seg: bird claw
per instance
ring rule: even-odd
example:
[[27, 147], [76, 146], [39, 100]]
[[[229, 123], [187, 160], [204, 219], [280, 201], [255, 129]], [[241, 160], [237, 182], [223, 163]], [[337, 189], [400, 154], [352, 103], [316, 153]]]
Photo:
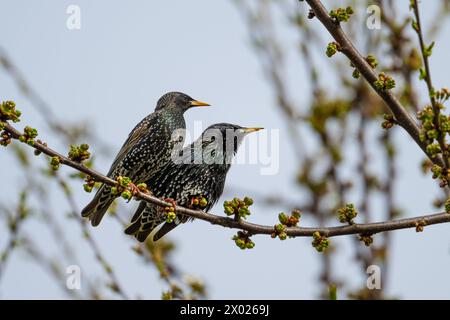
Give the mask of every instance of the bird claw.
[[198, 209], [202, 210], [206, 207], [207, 203], [207, 202], [206, 198], [201, 195], [199, 196], [195, 196], [191, 197], [191, 199], [189, 207], [193, 209]]
[[193, 209], [198, 207], [199, 203], [199, 197], [197, 196], [192, 196], [191, 199], [190, 204], [190, 208], [194, 208]]

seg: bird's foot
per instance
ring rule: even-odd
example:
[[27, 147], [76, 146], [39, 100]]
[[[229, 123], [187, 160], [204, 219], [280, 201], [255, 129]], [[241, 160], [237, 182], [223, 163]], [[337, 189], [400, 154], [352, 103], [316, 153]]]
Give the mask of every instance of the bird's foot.
[[166, 202], [172, 205], [171, 207], [166, 207], [166, 209], [169, 208], [173, 208], [174, 210], [172, 211], [175, 211], [177, 203], [176, 202], [173, 198], [166, 198], [165, 197], [164, 202]]
[[131, 193], [131, 197], [128, 200], [128, 202], [132, 200], [131, 199], [139, 193], [141, 192], [141, 188], [133, 183], [131, 181], [127, 186], [127, 191], [128, 189]]

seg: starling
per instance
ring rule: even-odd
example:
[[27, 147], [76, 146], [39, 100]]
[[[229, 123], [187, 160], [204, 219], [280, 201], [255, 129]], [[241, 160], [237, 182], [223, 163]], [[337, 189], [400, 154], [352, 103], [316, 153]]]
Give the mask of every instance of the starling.
[[[148, 182], [154, 195], [161, 198], [174, 200], [178, 206], [191, 207], [193, 199], [205, 198], [207, 202], [203, 209], [207, 213], [219, 199], [223, 192], [226, 176], [230, 168], [233, 157], [246, 134], [263, 128], [246, 128], [226, 123], [219, 123], [208, 127], [196, 141], [181, 150], [179, 158], [173, 159]], [[136, 237], [142, 243], [155, 228], [166, 220], [165, 208], [142, 201], [139, 206], [125, 232]], [[173, 222], [166, 222], [153, 237], [154, 241], [158, 240], [171, 230], [181, 223], [184, 223], [190, 219], [189, 216], [177, 215]]]
[[[132, 182], [136, 184], [145, 182], [153, 175], [166, 165], [170, 161], [172, 151], [176, 143], [184, 140], [185, 123], [184, 116], [184, 112], [190, 108], [196, 106], [208, 106], [209, 104], [195, 100], [187, 95], [179, 92], [170, 92], [162, 96], [158, 101], [154, 112], [143, 119], [131, 132], [113, 162], [107, 176], [113, 179], [121, 176], [130, 178]], [[82, 211], [82, 216], [90, 218], [92, 226], [97, 226], [101, 220], [108, 208], [118, 195], [111, 194], [111, 186], [103, 184], [98, 190], [94, 198]]]

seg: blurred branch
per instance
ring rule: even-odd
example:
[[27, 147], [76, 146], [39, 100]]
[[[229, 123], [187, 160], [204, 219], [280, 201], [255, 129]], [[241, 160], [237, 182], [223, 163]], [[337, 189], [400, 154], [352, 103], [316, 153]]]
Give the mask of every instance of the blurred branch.
[[[8, 227], [10, 231], [10, 238], [6, 246], [2, 252], [0, 252], [0, 280], [4, 272], [5, 267], [9, 257], [14, 249], [18, 245], [19, 239], [19, 230], [23, 222], [28, 216], [29, 210], [27, 207], [27, 194], [25, 190], [20, 193], [20, 198], [15, 213], [11, 212], [8, 218]], [[1, 208], [6, 211], [6, 208]]]
[[64, 191], [67, 201], [71, 208], [70, 213], [73, 218], [78, 221], [80, 226], [82, 230], [83, 236], [91, 248], [97, 261], [103, 269], [110, 279], [108, 286], [113, 292], [118, 294], [121, 298], [125, 299], [129, 299], [119, 283], [118, 279], [114, 270], [104, 257], [98, 245], [91, 235], [85, 220], [79, 219], [78, 214], [79, 211], [76, 204], [75, 200], [69, 190], [69, 186], [65, 180], [59, 176], [57, 176], [57, 180], [60, 185]]
[[[318, 232], [323, 236], [329, 237], [354, 234], [359, 234], [370, 235], [376, 233], [408, 228], [417, 228], [435, 224], [450, 222], [450, 213], [439, 213], [429, 215], [405, 219], [363, 224], [354, 224], [346, 226], [334, 227], [288, 227], [285, 232], [287, 236], [296, 237], [302, 237], [313, 236], [314, 233]], [[271, 235], [274, 231], [274, 227], [255, 224], [238, 219], [224, 217], [200, 211], [177, 206], [176, 212], [185, 215], [225, 227], [243, 230], [253, 234], [266, 234]], [[95, 180], [113, 186], [118, 186], [117, 181], [111, 179], [87, 167], [64, 156], [38, 141], [34, 141], [31, 147], [51, 157], [59, 157], [60, 163], [71, 167], [79, 171], [89, 175]], [[171, 204], [148, 194], [136, 190], [134, 196], [138, 199], [164, 207], [171, 207]], [[10, 134], [12, 139], [18, 139], [22, 134], [7, 122], [4, 122], [4, 130]]]
[[0, 46], [0, 64], [6, 72], [14, 81], [18, 89], [23, 95], [34, 107], [42, 117], [46, 125], [50, 129], [60, 137], [64, 138], [69, 143], [76, 143], [81, 137], [87, 137], [91, 139], [95, 139], [96, 144], [106, 152], [109, 152], [109, 146], [90, 131], [86, 121], [82, 121], [80, 124], [68, 123], [57, 118], [52, 108], [32, 86], [12, 59], [8, 55], [5, 49]]

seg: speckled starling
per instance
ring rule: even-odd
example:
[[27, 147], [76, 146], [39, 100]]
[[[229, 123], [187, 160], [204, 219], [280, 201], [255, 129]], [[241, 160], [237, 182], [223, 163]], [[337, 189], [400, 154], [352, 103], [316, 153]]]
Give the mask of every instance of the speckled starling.
[[[195, 100], [187, 95], [179, 92], [170, 92], [162, 96], [158, 101], [154, 112], [149, 115], [136, 125], [129, 135], [112, 164], [107, 176], [113, 179], [122, 176], [130, 178], [132, 182], [136, 184], [145, 182], [153, 175], [166, 165], [170, 161], [172, 151], [177, 142], [184, 140], [185, 123], [184, 116], [184, 112], [190, 108], [196, 106], [207, 106], [209, 104]], [[106, 212], [108, 208], [117, 196], [111, 193], [111, 187], [104, 184], [98, 190], [94, 198], [82, 211], [82, 216], [90, 218], [92, 226], [97, 226]]]
[[[173, 159], [148, 182], [154, 195], [163, 199], [174, 199], [176, 204], [185, 207], [191, 207], [193, 199], [205, 198], [207, 202], [202, 210], [209, 211], [219, 199], [223, 192], [226, 176], [230, 168], [233, 157], [246, 134], [263, 128], [244, 128], [237, 125], [225, 123], [219, 123], [208, 127], [196, 141], [182, 149], [179, 158]], [[133, 235], [142, 243], [154, 229], [166, 220], [166, 216], [164, 208], [142, 201], [131, 220], [131, 224], [126, 228], [125, 233]], [[173, 222], [166, 222], [153, 237], [154, 242], [159, 239], [178, 225], [189, 220], [187, 216], [178, 215]]]

